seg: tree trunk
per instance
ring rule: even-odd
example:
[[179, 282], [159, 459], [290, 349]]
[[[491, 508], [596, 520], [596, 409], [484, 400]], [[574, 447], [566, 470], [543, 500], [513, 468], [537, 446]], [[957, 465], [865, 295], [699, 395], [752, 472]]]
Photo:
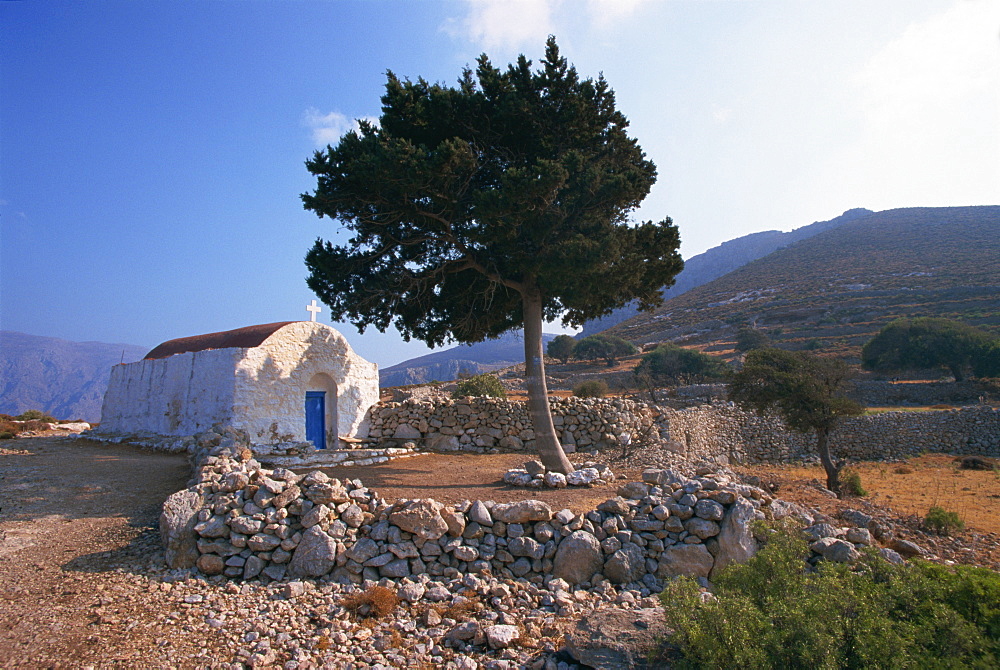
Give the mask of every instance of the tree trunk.
[[827, 476], [827, 488], [840, 496], [840, 486], [839, 477], [843, 464], [835, 462], [830, 452], [828, 443], [829, 433], [829, 429], [817, 429], [817, 451], [819, 455]]
[[525, 378], [528, 394], [528, 407], [532, 421], [536, 445], [542, 462], [547, 470], [567, 474], [575, 470], [566, 456], [556, 435], [548, 401], [544, 367], [542, 343], [542, 299], [538, 290], [522, 293], [524, 322]]

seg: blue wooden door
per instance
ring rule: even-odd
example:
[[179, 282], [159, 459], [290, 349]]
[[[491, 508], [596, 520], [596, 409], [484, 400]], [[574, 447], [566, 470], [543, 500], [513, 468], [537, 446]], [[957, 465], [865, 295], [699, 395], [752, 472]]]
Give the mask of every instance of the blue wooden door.
[[317, 449], [326, 449], [325, 436], [326, 432], [325, 425], [325, 391], [307, 391], [305, 402], [306, 430], [306, 439], [312, 442]]

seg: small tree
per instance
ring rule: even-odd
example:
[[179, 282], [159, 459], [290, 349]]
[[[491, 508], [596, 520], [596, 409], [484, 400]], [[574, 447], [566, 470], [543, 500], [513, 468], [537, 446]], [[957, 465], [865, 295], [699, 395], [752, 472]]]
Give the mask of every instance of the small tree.
[[891, 372], [942, 367], [948, 369], [957, 381], [965, 381], [967, 372], [986, 351], [993, 340], [989, 333], [964, 323], [948, 319], [923, 317], [912, 319], [898, 319], [885, 326], [862, 348], [862, 365], [870, 371]]
[[568, 335], [561, 334], [548, 343], [546, 352], [550, 357], [558, 359], [565, 365], [573, 353], [574, 348], [577, 342], [574, 338]]
[[634, 371], [638, 378], [643, 379], [647, 376], [661, 383], [676, 384], [685, 381], [706, 381], [723, 379], [729, 367], [720, 359], [696, 350], [684, 348], [674, 344], [662, 344], [654, 350], [644, 355]]
[[755, 349], [768, 348], [771, 344], [771, 340], [764, 332], [752, 327], [744, 326], [738, 329], [736, 336], [735, 349], [738, 352], [745, 353]]
[[755, 350], [748, 353], [742, 370], [731, 375], [729, 397], [741, 407], [759, 412], [776, 411], [793, 431], [816, 434], [816, 447], [827, 476], [827, 487], [840, 495], [840, 473], [847, 461], [833, 459], [829, 445], [829, 436], [834, 427], [844, 418], [861, 414], [864, 408], [844, 395], [844, 388], [851, 375], [848, 365], [837, 359], [822, 358], [803, 352], [791, 352], [771, 348]]
[[619, 357], [633, 354], [638, 351], [637, 347], [620, 337], [612, 335], [593, 335], [576, 342], [573, 352], [574, 356], [578, 359], [584, 360], [603, 359], [609, 367], [614, 365]]

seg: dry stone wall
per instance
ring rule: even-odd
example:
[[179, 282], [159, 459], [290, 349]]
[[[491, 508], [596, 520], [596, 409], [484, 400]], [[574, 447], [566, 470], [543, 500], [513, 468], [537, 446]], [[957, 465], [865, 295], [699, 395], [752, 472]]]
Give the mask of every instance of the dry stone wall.
[[[765, 517], [773, 500], [763, 490], [733, 482], [729, 475], [706, 472], [692, 479], [672, 470], [646, 470], [642, 481], [623, 484], [615, 497], [584, 514], [552, 509], [542, 501], [528, 499], [510, 503], [475, 501], [448, 506], [430, 499], [385, 501], [358, 480], [338, 480], [317, 470], [303, 475], [283, 468], [263, 469], [246, 448], [220, 449], [203, 456], [191, 487], [168, 498], [160, 521], [168, 560], [171, 568], [197, 567], [202, 573], [244, 579], [325, 578], [346, 583], [403, 579], [419, 575], [452, 579], [470, 573], [549, 584], [556, 578], [566, 585], [629, 584], [652, 591], [659, 590], [663, 580], [679, 574], [707, 578], [730, 563], [747, 560], [758, 548], [749, 524]], [[789, 513], [788, 507], [779, 507], [778, 515]]]
[[[534, 452], [534, 431], [525, 403], [487, 397], [411, 399], [401, 402], [382, 403], [372, 408], [368, 435], [371, 440], [420, 440], [425, 448], [442, 451], [483, 451], [494, 448]], [[653, 424], [656, 413], [652, 407], [626, 399], [583, 399], [573, 398], [549, 400], [556, 430], [566, 451], [573, 454], [578, 449], [603, 448], [618, 445], [620, 434], [636, 435], [644, 432]]]
[[[987, 406], [975, 406], [961, 409], [923, 412], [888, 412], [845, 419], [831, 435], [830, 443], [837, 456], [857, 460], [903, 459], [925, 452], [978, 455], [1000, 457], [1000, 411]], [[726, 403], [679, 410], [664, 410], [659, 422], [666, 427], [666, 435], [683, 456], [694, 458], [723, 454], [734, 462], [753, 463], [798, 461], [814, 458], [815, 437], [789, 431], [778, 416], [759, 416]]]
[[[620, 447], [623, 434], [630, 438], [658, 441], [667, 450], [691, 462], [726, 460], [747, 463], [800, 461], [814, 458], [814, 437], [788, 430], [779, 417], [757, 415], [725, 402], [678, 410], [653, 406], [625, 399], [567, 399], [550, 399], [555, 427], [567, 452]], [[534, 435], [524, 403], [490, 398], [436, 399], [383, 403], [371, 409], [369, 437], [374, 440], [413, 440], [426, 449], [481, 451], [492, 449], [534, 451]], [[846, 419], [831, 435], [831, 444], [839, 456], [860, 460], [899, 459], [925, 452], [956, 453], [1000, 457], [1000, 411], [984, 405], [958, 409], [923, 412], [889, 412]]]

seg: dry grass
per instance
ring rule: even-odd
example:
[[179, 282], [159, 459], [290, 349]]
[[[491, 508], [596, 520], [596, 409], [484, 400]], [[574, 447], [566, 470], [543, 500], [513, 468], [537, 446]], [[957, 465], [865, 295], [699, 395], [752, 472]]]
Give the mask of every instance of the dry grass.
[[373, 619], [381, 619], [394, 612], [400, 602], [397, 595], [389, 589], [381, 586], [375, 586], [366, 590], [349, 594], [341, 601], [341, 605], [353, 615]]
[[[866, 499], [891, 509], [898, 514], [912, 514], [923, 518], [932, 506], [938, 506], [957, 513], [968, 528], [986, 532], [1000, 533], [1000, 477], [995, 471], [961, 469], [953, 455], [931, 454], [909, 459], [902, 465], [880, 462], [864, 462], [852, 465], [852, 469], [860, 475], [862, 484], [868, 492]], [[776, 478], [782, 482], [778, 497], [806, 503], [822, 502], [824, 498], [810, 482], [826, 480], [822, 467], [768, 466], [754, 466], [751, 473], [763, 478]]]

